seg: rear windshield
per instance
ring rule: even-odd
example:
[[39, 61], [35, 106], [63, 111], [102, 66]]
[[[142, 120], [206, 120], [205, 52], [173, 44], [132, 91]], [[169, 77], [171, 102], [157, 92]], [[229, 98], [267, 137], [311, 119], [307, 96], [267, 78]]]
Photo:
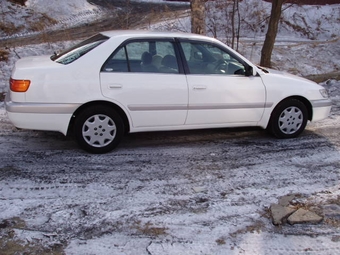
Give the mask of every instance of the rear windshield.
[[51, 56], [51, 60], [66, 65], [78, 59], [102, 43], [109, 39], [109, 38], [101, 34], [98, 34], [86, 40], [81, 42], [74, 46], [58, 54], [55, 53], [55, 54]]

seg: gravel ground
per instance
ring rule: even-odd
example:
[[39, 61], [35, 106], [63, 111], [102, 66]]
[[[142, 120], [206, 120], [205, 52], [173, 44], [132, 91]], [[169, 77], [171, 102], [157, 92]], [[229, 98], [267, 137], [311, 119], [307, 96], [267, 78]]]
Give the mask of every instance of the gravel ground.
[[[116, 151], [103, 155], [90, 155], [79, 149], [73, 140], [58, 133], [21, 130], [15, 129], [9, 122], [2, 107], [0, 110], [0, 151], [1, 155], [0, 170], [0, 244], [4, 247], [12, 247], [9, 242], [15, 240], [27, 254], [36, 254], [37, 250], [46, 254], [244, 254], [335, 254], [340, 252], [340, 214], [324, 215], [323, 207], [329, 205], [340, 205], [339, 162], [340, 139], [338, 133], [340, 125], [339, 98], [339, 82], [330, 81], [325, 85], [331, 93], [334, 105], [331, 117], [321, 122], [310, 124], [300, 138], [288, 140], [278, 140], [271, 137], [264, 131], [256, 129], [223, 129], [129, 134]], [[304, 224], [300, 225], [275, 227], [271, 223], [268, 207], [280, 197], [289, 194], [296, 194], [295, 205], [310, 209], [325, 217], [324, 221], [317, 225]]]
[[[15, 129], [10, 123], [0, 101], [0, 254], [69, 254], [93, 255], [112, 254], [154, 255], [171, 254], [286, 254], [306, 254], [331, 255], [340, 253], [340, 213], [338, 209], [331, 215], [324, 209], [330, 206], [340, 209], [340, 139], [339, 135], [340, 121], [340, 81], [330, 80], [322, 84], [329, 90], [333, 103], [332, 115], [327, 119], [317, 123], [310, 123], [304, 133], [297, 139], [285, 140], [274, 139], [262, 130], [252, 128], [232, 129], [218, 129], [130, 134], [126, 136], [117, 150], [105, 155], [88, 154], [79, 149], [74, 140], [58, 133]], [[308, 224], [276, 226], [272, 225], [268, 209], [272, 203], [277, 203], [279, 197], [294, 193], [293, 205], [311, 210], [324, 217], [322, 223], [315, 225]], [[297, 44], [283, 46], [283, 51], [278, 50], [275, 61], [281, 65], [288, 61], [280, 56], [292, 49], [300, 60], [306, 51]], [[101, 29], [111, 22], [103, 21], [90, 29], [85, 27], [67, 31], [67, 35], [73, 34], [77, 39], [93, 29]], [[39, 43], [46, 39], [35, 37], [13, 42], [17, 46], [32, 43]], [[332, 48], [324, 43], [329, 55], [334, 55]], [[295, 57], [288, 64], [295, 68]], [[17, 52], [21, 53], [25, 49], [18, 47]], [[60, 38], [64, 34], [54, 34]], [[315, 64], [317, 71], [322, 70]]]

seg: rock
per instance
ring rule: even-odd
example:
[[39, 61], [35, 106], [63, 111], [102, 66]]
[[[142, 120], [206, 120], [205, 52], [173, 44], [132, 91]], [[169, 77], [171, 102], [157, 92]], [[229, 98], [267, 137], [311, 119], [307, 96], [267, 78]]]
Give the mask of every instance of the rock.
[[282, 225], [287, 218], [289, 216], [296, 211], [296, 209], [288, 207], [283, 206], [279, 204], [272, 204], [270, 208], [271, 211], [272, 221], [274, 225]]
[[278, 204], [280, 204], [282, 206], [288, 206], [290, 203], [295, 197], [295, 195], [285, 195], [287, 196], [280, 197], [278, 200]]
[[292, 225], [295, 224], [299, 224], [306, 223], [315, 224], [320, 223], [323, 219], [322, 217], [313, 212], [301, 208], [288, 217], [288, 223]]

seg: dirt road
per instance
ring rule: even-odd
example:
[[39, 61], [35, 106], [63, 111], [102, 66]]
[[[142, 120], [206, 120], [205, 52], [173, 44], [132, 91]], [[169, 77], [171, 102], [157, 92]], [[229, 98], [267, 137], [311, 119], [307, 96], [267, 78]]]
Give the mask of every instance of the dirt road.
[[[131, 134], [127, 136], [116, 151], [103, 155], [88, 154], [79, 149], [73, 140], [56, 133], [16, 129], [10, 124], [0, 100], [0, 240], [1, 254], [13, 254], [15, 250], [20, 254], [99, 254], [161, 255], [166, 254], [262, 254], [306, 254], [331, 255], [340, 253], [340, 213], [326, 214], [325, 206], [340, 206], [340, 96], [339, 81], [325, 85], [330, 92], [334, 105], [330, 119], [310, 125], [300, 138], [289, 140], [276, 140], [263, 131], [255, 129], [225, 129]], [[295, 194], [294, 206], [310, 209], [325, 217], [321, 224], [286, 225], [279, 227], [272, 225], [268, 209], [280, 196]], [[116, 29], [114, 19], [104, 19], [96, 24], [57, 32], [44, 38], [37, 36], [11, 41], [16, 45], [40, 42], [49, 38], [52, 42], [67, 35], [73, 39], [86, 36], [94, 30]], [[149, 7], [145, 6], [128, 13], [115, 13], [113, 18], [130, 16], [129, 22], [139, 22], [137, 13], [142, 14]], [[122, 0], [111, 2], [122, 4]]]
[[327, 216], [321, 224], [316, 225], [272, 226], [267, 208], [280, 197], [289, 194], [296, 194], [295, 205], [308, 208], [323, 215], [324, 205], [340, 205], [339, 163], [340, 138], [338, 134], [340, 123], [338, 92], [333, 86], [334, 111], [329, 119], [316, 124], [310, 124], [302, 137], [290, 140], [276, 140], [261, 130], [251, 129], [226, 129], [132, 134], [126, 137], [117, 150], [105, 155], [93, 155], [80, 151], [73, 140], [56, 133], [18, 130], [13, 128], [0, 107], [0, 146], [1, 150], [0, 177], [0, 219], [7, 219], [2, 222], [0, 243], [4, 244], [13, 239], [28, 245], [31, 253], [39, 251], [51, 251], [55, 254], [135, 254], [333, 254], [340, 253], [340, 218]]

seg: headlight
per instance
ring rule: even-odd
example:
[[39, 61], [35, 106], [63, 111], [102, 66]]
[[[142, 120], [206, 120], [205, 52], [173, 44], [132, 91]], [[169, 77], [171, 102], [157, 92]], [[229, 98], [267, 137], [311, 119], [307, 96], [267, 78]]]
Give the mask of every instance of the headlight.
[[321, 95], [325, 98], [329, 98], [329, 97], [328, 93], [326, 89], [320, 89], [319, 91]]

